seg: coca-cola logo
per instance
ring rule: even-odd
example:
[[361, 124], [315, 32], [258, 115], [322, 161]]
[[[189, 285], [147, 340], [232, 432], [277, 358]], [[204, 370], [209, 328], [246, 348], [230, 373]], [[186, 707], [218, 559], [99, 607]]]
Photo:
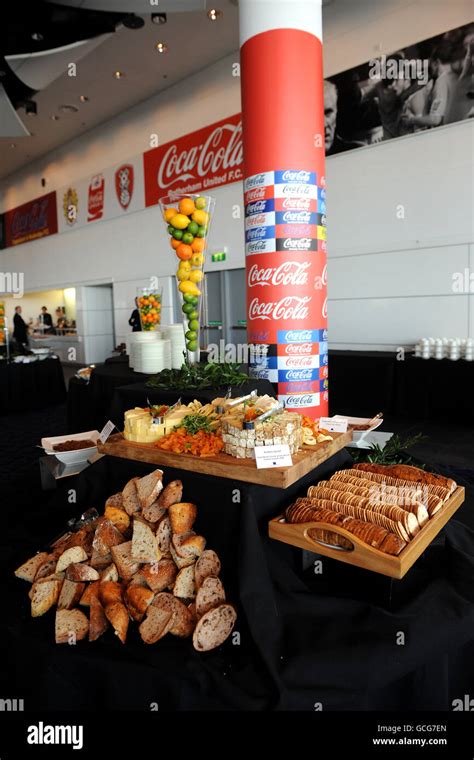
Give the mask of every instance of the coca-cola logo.
[[326, 226], [326, 214], [322, 214], [321, 219], [321, 224], [322, 226]]
[[283, 215], [283, 223], [296, 223], [309, 224], [311, 217], [311, 213], [308, 211], [286, 211]]
[[250, 304], [249, 311], [249, 319], [254, 320], [258, 319], [267, 320], [275, 319], [276, 320], [303, 320], [308, 318], [309, 314], [309, 304], [312, 298], [308, 296], [304, 297], [288, 296], [274, 302], [267, 302], [261, 301], [258, 297], [253, 299]]
[[252, 203], [249, 203], [246, 210], [249, 215], [261, 213], [265, 211], [265, 207], [266, 205], [264, 200], [259, 200]]
[[297, 185], [298, 186], [292, 185], [284, 185], [282, 188], [282, 192], [284, 196], [306, 195], [310, 196], [310, 192], [311, 186], [309, 185], [305, 186]]
[[286, 354], [289, 355], [298, 355], [298, 356], [311, 354], [313, 347], [313, 343], [297, 343], [293, 344], [288, 344], [286, 347]]
[[286, 378], [288, 381], [295, 380], [293, 381], [302, 380], [310, 380], [312, 376], [312, 371], [309, 369], [302, 369], [298, 370], [294, 369], [290, 370], [286, 373]]
[[322, 306], [322, 316], [323, 318], [327, 318], [327, 299], [326, 297]]
[[308, 250], [311, 246], [311, 238], [287, 238], [284, 243], [283, 248], [287, 250]]
[[282, 178], [283, 182], [309, 182], [310, 178], [310, 172], [302, 170], [296, 171], [287, 170], [283, 173]]
[[311, 262], [302, 262], [289, 261], [283, 263], [277, 267], [259, 267], [257, 263], [251, 266], [248, 273], [248, 287], [276, 285], [291, 286], [297, 286], [306, 285], [308, 281], [308, 270], [311, 266]]
[[246, 235], [248, 240], [250, 241], [254, 240], [265, 239], [267, 235], [267, 231], [266, 227], [259, 226], [261, 227], [252, 228], [247, 231]]
[[251, 228], [259, 226], [264, 226], [266, 222], [266, 218], [265, 214], [256, 214], [256, 215], [248, 217], [245, 219], [246, 228]]
[[[263, 184], [265, 180], [265, 175], [262, 173], [249, 178], [245, 179], [245, 189], [251, 189], [255, 187]], [[241, 127], [241, 123], [239, 126]]]
[[290, 330], [286, 332], [285, 339], [285, 343], [306, 342], [311, 341], [312, 337], [312, 330]]
[[190, 149], [179, 152], [176, 143], [172, 144], [164, 155], [157, 172], [157, 182], [159, 187], [168, 188], [177, 183], [192, 179], [202, 178], [209, 174], [216, 174], [241, 164], [243, 159], [242, 136], [242, 122], [235, 125], [229, 123], [216, 127], [208, 136], [202, 145], [194, 145]]
[[282, 204], [284, 210], [310, 210], [311, 202], [311, 198], [291, 198], [285, 197]]
[[311, 367], [312, 361], [312, 356], [298, 356], [296, 357], [291, 357], [287, 358], [286, 363], [287, 367], [291, 367], [295, 368], [302, 367]]
[[286, 406], [291, 408], [304, 407], [311, 406], [313, 401], [313, 396], [310, 394], [297, 394], [299, 395], [288, 396], [286, 400]]
[[264, 240], [262, 241], [255, 241], [247, 245], [247, 251], [250, 253], [266, 252], [266, 241]]
[[251, 203], [251, 202], [260, 200], [265, 198], [266, 188], [264, 187], [257, 187], [246, 192], [246, 197], [247, 203]]
[[328, 400], [328, 391], [324, 391], [323, 396], [323, 400], [326, 401]]
[[316, 276], [314, 282], [314, 289], [316, 290], [320, 290], [327, 286], [327, 267], [326, 263], [322, 271], [321, 275]]
[[326, 365], [325, 367], [323, 367], [321, 371], [323, 379], [328, 377], [328, 369]]

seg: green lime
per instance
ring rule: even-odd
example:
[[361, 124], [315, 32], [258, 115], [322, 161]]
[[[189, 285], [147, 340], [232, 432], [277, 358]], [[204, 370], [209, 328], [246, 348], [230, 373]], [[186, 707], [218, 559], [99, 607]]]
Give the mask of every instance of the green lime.
[[188, 303], [184, 303], [182, 307], [183, 314], [184, 313], [188, 315], [192, 312], [194, 313], [194, 308], [192, 304]]
[[187, 312], [189, 321], [190, 320], [197, 320], [199, 316], [199, 315], [198, 311], [193, 309], [193, 310], [189, 312]]
[[190, 330], [188, 330], [185, 334], [185, 338], [189, 341], [194, 341], [197, 339], [197, 335], [196, 331]]
[[194, 305], [194, 300], [196, 297], [190, 294], [185, 293], [183, 296], [183, 299], [185, 303]]
[[175, 229], [172, 225], [168, 225], [167, 230], [170, 235], [174, 235], [173, 234], [175, 230]]
[[207, 226], [199, 226], [196, 236], [199, 238], [203, 238], [206, 236], [207, 232]]
[[183, 234], [182, 239], [183, 243], [190, 245], [191, 245], [194, 239], [194, 235], [187, 231]]
[[197, 350], [197, 342], [196, 340], [192, 340], [192, 341], [187, 342], [186, 346], [189, 351], [193, 352]]
[[183, 236], [183, 230], [172, 228], [172, 235], [174, 239], [178, 240], [182, 240]]
[[198, 321], [194, 319], [189, 321], [188, 326], [189, 329], [195, 331], [199, 330], [199, 323]]
[[191, 233], [194, 237], [197, 234], [199, 226], [196, 222], [192, 221], [191, 222], [187, 228], [187, 232]]
[[193, 296], [190, 297], [190, 301], [188, 301], [194, 305], [192, 306], [197, 306], [198, 302], [198, 297], [193, 295]]
[[195, 199], [195, 207], [200, 210], [205, 209], [206, 205], [206, 198], [205, 198], [201, 196]]

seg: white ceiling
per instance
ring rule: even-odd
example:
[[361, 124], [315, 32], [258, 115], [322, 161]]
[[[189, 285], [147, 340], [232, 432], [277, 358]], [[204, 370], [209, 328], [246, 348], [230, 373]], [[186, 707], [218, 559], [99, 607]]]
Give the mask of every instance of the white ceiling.
[[[0, 180], [5, 178], [30, 162], [155, 94], [206, 67], [239, 48], [238, 10], [233, 0], [216, 0], [215, 6], [223, 10], [223, 16], [215, 22], [209, 20], [205, 12], [169, 13], [167, 23], [163, 25], [152, 24], [150, 15], [144, 17], [146, 26], [137, 30], [120, 28], [77, 64], [77, 77], [69, 77], [66, 72], [33, 98], [37, 104], [38, 116], [27, 116], [21, 108], [18, 113], [31, 133], [32, 137], [0, 138]], [[74, 105], [79, 109], [77, 113], [61, 113], [60, 106], [64, 104]], [[161, 54], [154, 49], [158, 40], [168, 44], [168, 52]], [[125, 78], [117, 80], [113, 75], [116, 70], [125, 71]], [[151, 6], [148, 0], [148, 9], [161, 12], [163, 5]], [[89, 98], [89, 102], [81, 103], [78, 97], [83, 94]], [[50, 120], [53, 114], [59, 116], [59, 121]]]

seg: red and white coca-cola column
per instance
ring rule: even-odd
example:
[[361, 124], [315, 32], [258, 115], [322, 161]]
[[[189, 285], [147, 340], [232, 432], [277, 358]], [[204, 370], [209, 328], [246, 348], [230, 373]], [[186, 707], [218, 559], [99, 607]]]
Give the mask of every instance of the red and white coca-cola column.
[[247, 287], [247, 334], [251, 349], [251, 375], [267, 378], [278, 385], [278, 394], [288, 407], [313, 417], [326, 416], [328, 411], [325, 169], [321, 0], [240, 0], [241, 75], [243, 126], [245, 223]]

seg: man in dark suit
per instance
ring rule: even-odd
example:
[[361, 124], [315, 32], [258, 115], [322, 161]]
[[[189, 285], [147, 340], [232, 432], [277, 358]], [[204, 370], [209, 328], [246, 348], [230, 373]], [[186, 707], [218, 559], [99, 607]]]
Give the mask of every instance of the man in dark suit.
[[16, 342], [22, 346], [24, 345], [28, 345], [28, 339], [27, 326], [21, 315], [22, 309], [20, 305], [15, 308], [15, 312], [13, 320], [14, 328], [13, 333], [13, 337]]
[[[135, 308], [132, 312], [131, 316], [128, 323], [132, 328], [132, 332], [142, 331], [141, 321], [140, 316], [139, 309]], [[137, 298], [135, 298], [135, 304], [138, 308]]]

